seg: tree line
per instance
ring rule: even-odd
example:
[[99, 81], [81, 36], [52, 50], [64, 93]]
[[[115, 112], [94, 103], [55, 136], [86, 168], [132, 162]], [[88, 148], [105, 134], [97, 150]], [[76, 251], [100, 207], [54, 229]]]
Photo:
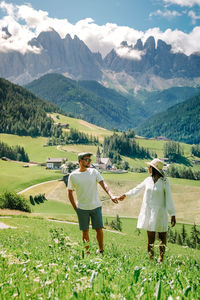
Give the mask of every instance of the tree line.
[[190, 167], [179, 167], [174, 165], [170, 165], [168, 169], [167, 170], [167, 175], [174, 178], [181, 178], [193, 180], [200, 180], [200, 171], [196, 170], [194, 170]]
[[191, 153], [195, 156], [200, 158], [200, 144], [196, 145], [193, 145], [191, 148]]
[[27, 153], [25, 152], [24, 148], [18, 145], [16, 146], [11, 147], [6, 144], [7, 143], [1, 142], [0, 143], [0, 157], [6, 157], [12, 160], [18, 161], [29, 162], [29, 158]]
[[185, 226], [183, 223], [182, 227], [181, 232], [178, 233], [175, 229], [175, 233], [171, 228], [169, 228], [168, 233], [168, 242], [181, 245], [186, 246], [190, 248], [200, 249], [200, 231], [196, 225], [195, 223], [192, 227], [189, 235], [185, 228]]
[[151, 158], [151, 155], [149, 149], [139, 146], [134, 137], [133, 131], [127, 131], [129, 132], [122, 132], [121, 136], [115, 133], [112, 136], [106, 137], [104, 139], [103, 149], [104, 155], [108, 156], [112, 160], [116, 159], [120, 160], [120, 155], [122, 155], [134, 158]]
[[99, 144], [99, 139], [96, 137], [95, 136], [86, 134], [76, 129], [70, 128], [69, 132], [62, 132], [62, 133], [57, 139], [55, 136], [48, 139], [47, 145], [49, 146], [56, 145], [75, 144], [92, 144], [96, 145]]

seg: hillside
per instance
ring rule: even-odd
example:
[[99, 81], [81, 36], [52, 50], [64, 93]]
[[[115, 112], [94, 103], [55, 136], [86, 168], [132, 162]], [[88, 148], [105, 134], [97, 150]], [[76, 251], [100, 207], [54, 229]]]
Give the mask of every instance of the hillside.
[[26, 86], [27, 90], [28, 89], [40, 97], [54, 103], [62, 109], [65, 113], [71, 113], [75, 116], [97, 125], [111, 129], [114, 127], [122, 129], [129, 127], [131, 127], [131, 120], [127, 119], [128, 112], [126, 106], [127, 108], [127, 99], [119, 95], [116, 97], [116, 92], [112, 91], [115, 93], [115, 97], [109, 95], [106, 97], [103, 95], [101, 96], [84, 88], [79, 83], [75, 81], [58, 74], [49, 74], [44, 76], [39, 79], [34, 81]]
[[195, 95], [200, 91], [199, 87], [195, 88], [189, 87], [177, 87], [162, 91], [149, 92], [144, 90], [134, 94], [133, 88], [129, 90], [129, 94], [121, 94], [112, 89], [107, 88], [96, 81], [75, 81], [58, 74], [48, 74], [29, 84], [25, 87], [40, 97], [57, 104], [61, 109], [67, 113], [71, 113], [75, 116], [89, 122], [109, 129], [116, 128], [122, 130], [135, 127], [142, 123], [151, 116], [166, 109]]
[[[160, 112], [162, 112], [175, 105], [191, 98], [194, 96], [198, 95], [200, 92], [200, 86], [194, 87], [190, 87], [184, 86], [186, 87], [175, 87], [167, 89], [161, 91], [157, 91], [149, 92], [145, 90], [141, 90], [136, 94], [134, 94], [134, 91], [130, 89], [129, 92], [132, 96], [132, 97], [135, 101], [135, 104], [140, 104], [145, 111], [147, 116], [149, 117], [154, 115]], [[129, 106], [132, 107], [132, 105]]]
[[54, 125], [53, 120], [47, 116], [47, 112], [53, 112], [60, 111], [56, 106], [52, 104], [42, 100], [37, 97], [30, 92], [19, 86], [15, 85], [4, 79], [0, 78], [0, 133], [9, 133], [21, 135], [38, 136], [49, 136], [56, 132], [56, 128]]
[[199, 95], [189, 99], [170, 108], [165, 112], [157, 114], [146, 121], [141, 125], [137, 127], [136, 131], [137, 133], [146, 137], [164, 136], [170, 139], [178, 141], [186, 142], [192, 144], [200, 144], [200, 123], [199, 119], [200, 113], [200, 93]]

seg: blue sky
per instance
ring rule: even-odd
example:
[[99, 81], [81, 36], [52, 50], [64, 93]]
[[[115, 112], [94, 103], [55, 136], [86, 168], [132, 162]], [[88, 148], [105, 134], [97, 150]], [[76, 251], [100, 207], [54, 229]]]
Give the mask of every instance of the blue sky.
[[[12, 3], [17, 5], [21, 5], [26, 3], [30, 3], [34, 9], [38, 10], [40, 9], [48, 12], [50, 17], [57, 18], [67, 18], [71, 23], [75, 23], [81, 19], [92, 18], [99, 26], [109, 22], [122, 26], [127, 26], [143, 31], [153, 27], [158, 27], [162, 30], [166, 30], [168, 28], [181, 30], [185, 32], [190, 32], [194, 26], [200, 25], [200, 19], [197, 19], [200, 14], [200, 1], [196, 0], [171, 0], [167, 1], [161, 0], [56, 0], [30, 0], [26, 1], [22, 0], [7, 0], [6, 3]], [[192, 18], [192, 14], [188, 14], [191, 10], [197, 17], [196, 19]], [[194, 5], [184, 5], [184, 3], [190, 3], [194, 2]], [[0, 18], [4, 14], [0, 11]], [[176, 3], [182, 3], [182, 5]]]
[[[37, 49], [30, 49], [28, 42], [31, 38], [36, 37], [41, 31], [48, 30], [49, 26], [57, 31], [63, 39], [68, 32], [73, 37], [75, 34], [86, 43], [92, 51], [98, 51], [105, 55], [113, 48], [120, 47], [120, 43], [125, 40], [130, 44], [136, 43], [137, 39], [141, 38], [143, 42], [152, 34], [157, 42], [159, 38], [171, 44], [174, 52], [183, 52], [188, 55], [194, 52], [200, 52], [200, 13], [200, 0], [26, 0], [5, 0], [0, 2], [0, 50], [7, 51], [9, 48], [24, 51], [30, 50], [37, 51]], [[8, 28], [11, 37], [6, 36], [4, 28]]]

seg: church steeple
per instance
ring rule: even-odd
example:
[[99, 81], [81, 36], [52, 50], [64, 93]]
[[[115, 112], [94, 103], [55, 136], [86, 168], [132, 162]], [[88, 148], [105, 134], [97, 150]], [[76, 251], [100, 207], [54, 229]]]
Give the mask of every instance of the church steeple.
[[99, 146], [98, 146], [96, 154], [96, 163], [100, 164], [101, 160], [101, 155], [100, 151]]

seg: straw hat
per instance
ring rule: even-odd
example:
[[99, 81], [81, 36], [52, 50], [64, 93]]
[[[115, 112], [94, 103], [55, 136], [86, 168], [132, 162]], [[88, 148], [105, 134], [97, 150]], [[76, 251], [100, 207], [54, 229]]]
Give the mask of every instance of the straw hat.
[[164, 164], [160, 159], [156, 158], [150, 162], [147, 162], [147, 165], [152, 167], [156, 169], [162, 176], [163, 174], [163, 170], [162, 170], [164, 166]]

